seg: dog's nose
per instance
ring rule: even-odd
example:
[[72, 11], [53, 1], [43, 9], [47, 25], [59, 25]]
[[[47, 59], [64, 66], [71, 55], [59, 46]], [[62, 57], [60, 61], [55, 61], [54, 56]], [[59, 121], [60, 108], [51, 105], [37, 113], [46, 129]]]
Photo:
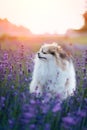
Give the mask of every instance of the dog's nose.
[[40, 57], [40, 53], [38, 51], [38, 57]]

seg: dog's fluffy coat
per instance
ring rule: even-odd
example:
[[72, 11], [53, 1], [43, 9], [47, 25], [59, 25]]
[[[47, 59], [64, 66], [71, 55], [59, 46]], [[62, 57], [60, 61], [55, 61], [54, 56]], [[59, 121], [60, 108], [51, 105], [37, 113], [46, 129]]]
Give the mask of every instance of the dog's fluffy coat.
[[72, 60], [71, 55], [68, 54], [62, 47], [55, 43], [51, 43], [53, 44], [46, 44], [42, 45], [42, 46], [39, 51], [36, 55], [35, 60], [35, 64], [32, 79], [32, 81], [30, 85], [30, 92], [42, 95], [43, 92], [49, 93], [49, 94], [51, 97], [58, 96], [61, 98], [59, 99], [64, 99], [66, 98], [70, 95], [72, 95], [74, 90], [75, 90], [76, 82], [75, 75], [75, 71]]

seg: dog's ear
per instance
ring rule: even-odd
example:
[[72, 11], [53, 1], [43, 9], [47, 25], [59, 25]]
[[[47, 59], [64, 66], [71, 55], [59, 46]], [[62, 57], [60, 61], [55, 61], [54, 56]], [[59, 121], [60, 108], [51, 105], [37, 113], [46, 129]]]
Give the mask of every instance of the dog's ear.
[[73, 47], [66, 43], [67, 44], [65, 44], [62, 46], [64, 51], [66, 52], [67, 56], [68, 59], [72, 59], [73, 61], [73, 54], [74, 56], [73, 51]]
[[60, 42], [59, 43], [59, 44], [63, 50], [67, 53], [68, 56], [73, 56], [73, 44], [72, 43]]
[[73, 51], [73, 45], [68, 43], [62, 42], [58, 42], [58, 50], [61, 50], [59, 52], [61, 53], [59, 54], [62, 59], [68, 59], [68, 60], [72, 59], [73, 61], [73, 54], [74, 56]]

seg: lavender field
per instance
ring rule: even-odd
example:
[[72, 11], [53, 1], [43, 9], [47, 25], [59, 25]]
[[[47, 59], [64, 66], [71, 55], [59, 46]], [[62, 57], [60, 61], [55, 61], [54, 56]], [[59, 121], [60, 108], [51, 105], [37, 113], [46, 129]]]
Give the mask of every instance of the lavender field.
[[12, 50], [10, 49], [8, 50], [0, 48], [0, 130], [87, 130], [87, 46], [82, 48], [78, 46], [73, 47], [74, 57], [74, 61], [76, 70], [77, 86], [76, 91], [75, 91], [73, 96], [69, 98], [62, 102], [61, 102], [57, 99], [50, 99], [50, 101], [47, 100], [47, 97], [36, 98], [35, 95], [29, 93], [29, 83], [30, 83], [32, 79], [31, 79], [34, 63], [33, 64], [34, 53], [29, 49], [27, 50], [27, 54], [25, 48], [22, 44], [18, 50]]

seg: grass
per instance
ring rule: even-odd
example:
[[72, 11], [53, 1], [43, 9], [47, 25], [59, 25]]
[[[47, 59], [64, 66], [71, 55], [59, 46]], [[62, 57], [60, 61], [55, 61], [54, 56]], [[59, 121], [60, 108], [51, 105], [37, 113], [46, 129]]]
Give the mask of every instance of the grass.
[[83, 45], [87, 44], [87, 36], [74, 37], [72, 38], [65, 37], [51, 36], [53, 37], [49, 36], [50, 37], [42, 36], [38, 36], [36, 37], [24, 38], [18, 37], [20, 38], [15, 37], [17, 38], [12, 37], [14, 38], [5, 39], [1, 39], [0, 41], [0, 45], [2, 49], [6, 49], [7, 50], [11, 49], [12, 50], [16, 50], [22, 45], [26, 46], [24, 47], [28, 49], [29, 48], [33, 51], [37, 51], [41, 45], [42, 44], [46, 42], [56, 42], [63, 41], [67, 43], [67, 42], [70, 43], [75, 44], [80, 43], [78, 44]]
[[82, 45], [87, 44], [87, 36], [80, 36], [82, 37], [70, 38], [67, 40], [72, 43], [77, 43], [82, 44], [84, 44]]

